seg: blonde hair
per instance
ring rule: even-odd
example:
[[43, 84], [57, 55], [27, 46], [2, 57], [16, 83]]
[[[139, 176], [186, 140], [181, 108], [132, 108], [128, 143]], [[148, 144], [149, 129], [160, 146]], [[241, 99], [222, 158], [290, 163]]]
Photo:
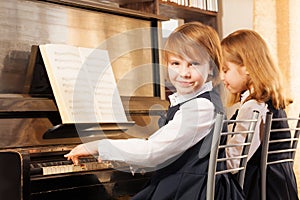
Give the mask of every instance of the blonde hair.
[[[286, 100], [283, 90], [283, 86], [281, 77], [281, 73], [278, 67], [275, 65], [270, 53], [267, 45], [263, 38], [256, 32], [251, 30], [239, 30], [232, 33], [222, 40], [221, 44], [224, 61], [231, 62], [240, 66], [245, 66], [250, 76], [250, 80], [247, 86], [250, 92], [249, 97], [245, 100], [254, 99], [260, 102], [265, 102], [271, 99], [274, 108], [279, 109], [279, 108], [284, 109], [292, 101]], [[238, 93], [236, 94], [230, 94], [228, 104], [231, 105], [239, 101], [242, 94]], [[250, 85], [254, 89], [250, 91]]]
[[213, 82], [214, 86], [219, 83], [219, 73], [221, 61], [221, 51], [220, 40], [218, 35], [216, 31], [211, 27], [203, 24], [199, 22], [189, 22], [177, 27], [171, 34], [166, 41], [163, 53], [164, 53], [165, 62], [167, 62], [168, 58], [171, 54], [185, 58], [189, 58], [197, 60], [204, 61], [209, 60], [210, 66], [212, 73], [210, 78]]

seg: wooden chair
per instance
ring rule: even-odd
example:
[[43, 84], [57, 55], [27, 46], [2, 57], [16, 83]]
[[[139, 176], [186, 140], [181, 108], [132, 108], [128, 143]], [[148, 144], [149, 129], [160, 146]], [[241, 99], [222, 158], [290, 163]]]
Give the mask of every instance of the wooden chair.
[[[213, 200], [215, 192], [215, 179], [217, 175], [222, 174], [229, 173], [238, 172], [238, 180], [241, 187], [243, 187], [244, 178], [245, 174], [247, 159], [250, 146], [253, 136], [254, 131], [258, 120], [259, 112], [254, 110], [252, 119], [246, 120], [224, 120], [224, 114], [220, 113], [217, 114], [214, 129], [211, 147], [210, 157], [208, 170], [207, 191], [207, 199]], [[223, 137], [227, 137], [234, 134], [247, 134], [245, 143], [230, 145], [225, 144], [221, 144]], [[247, 131], [234, 132], [230, 131], [222, 131], [224, 125], [226, 126], [230, 123], [248, 123], [249, 125]], [[244, 149], [242, 155], [234, 157], [226, 158], [225, 152], [223, 153], [224, 157], [220, 157], [220, 151], [224, 151], [231, 147], [237, 147], [239, 146]], [[226, 169], [226, 167], [220, 170], [216, 167], [223, 162], [223, 166], [226, 166], [226, 160], [238, 159], [241, 160], [239, 167], [231, 169]]]
[[[272, 113], [268, 111], [266, 118], [263, 140], [262, 144], [261, 161], [261, 200], [266, 200], [266, 189], [267, 167], [269, 165], [276, 164], [286, 162], [290, 162], [294, 163], [294, 160], [298, 142], [299, 138], [300, 128], [300, 114], [298, 118], [276, 118], [272, 119]], [[271, 139], [270, 135], [273, 133], [278, 133], [290, 130], [291, 136], [290, 138], [276, 139]], [[271, 129], [272, 122], [274, 123], [279, 122], [287, 121], [290, 127], [286, 128], [276, 129]], [[280, 148], [280, 150], [272, 150], [269, 145], [275, 144], [286, 143], [287, 141], [291, 144], [286, 146], [288, 148]], [[271, 161], [269, 158], [272, 155], [277, 155], [280, 154], [286, 154], [285, 158], [275, 160], [273, 157]]]

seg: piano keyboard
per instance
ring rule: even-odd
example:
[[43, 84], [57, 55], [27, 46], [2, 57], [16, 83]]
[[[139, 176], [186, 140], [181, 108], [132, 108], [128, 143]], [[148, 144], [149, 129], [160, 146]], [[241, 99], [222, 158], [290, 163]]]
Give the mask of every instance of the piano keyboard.
[[99, 163], [96, 158], [80, 158], [80, 163], [79, 165], [75, 165], [70, 161], [67, 160], [63, 161], [53, 161], [49, 162], [33, 163], [30, 164], [30, 174], [33, 175], [50, 175], [75, 172], [80, 172], [96, 170], [113, 168], [113, 166], [111, 162], [105, 162]]

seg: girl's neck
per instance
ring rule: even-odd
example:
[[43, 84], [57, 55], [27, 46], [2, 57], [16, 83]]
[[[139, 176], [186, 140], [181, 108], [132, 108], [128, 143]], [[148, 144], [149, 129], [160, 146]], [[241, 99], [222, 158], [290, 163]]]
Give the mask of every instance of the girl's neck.
[[244, 103], [249, 95], [250, 95], [250, 91], [248, 90], [246, 90], [242, 92], [241, 95], [241, 103]]

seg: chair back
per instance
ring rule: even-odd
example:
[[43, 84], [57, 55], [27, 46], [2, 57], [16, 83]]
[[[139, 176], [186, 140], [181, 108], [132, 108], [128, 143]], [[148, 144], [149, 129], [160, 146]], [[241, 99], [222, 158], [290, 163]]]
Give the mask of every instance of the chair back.
[[[258, 111], [254, 111], [251, 119], [239, 120], [224, 120], [224, 113], [218, 113], [216, 117], [211, 147], [210, 157], [208, 170], [207, 191], [207, 199], [214, 200], [215, 184], [215, 179], [217, 175], [221, 174], [237, 172], [238, 174], [238, 180], [241, 187], [243, 187], [245, 173], [247, 160], [248, 155], [250, 146], [258, 119], [259, 113]], [[222, 137], [227, 137], [235, 134], [246, 134], [246, 139], [244, 143], [236, 144], [221, 144]], [[231, 123], [245, 123], [249, 124], [247, 130], [238, 132], [223, 130], [223, 126]], [[238, 156], [227, 158], [225, 153], [226, 149], [231, 148], [235, 148], [238, 147], [244, 148], [242, 154]], [[229, 169], [226, 168], [226, 164], [227, 160], [237, 159], [241, 161], [240, 166], [235, 168]], [[225, 166], [225, 167], [217, 168], [218, 164]], [[222, 151], [224, 153], [219, 153]]]
[[[266, 120], [265, 124], [264, 133], [262, 144], [261, 161], [261, 199], [266, 200], [266, 186], [267, 170], [267, 166], [270, 165], [286, 162], [291, 162], [293, 165], [294, 161], [295, 155], [299, 138], [300, 128], [300, 114], [298, 118], [272, 118], [273, 114], [269, 111], [266, 116]], [[284, 128], [277, 128], [272, 129], [272, 123], [286, 123], [288, 126]], [[285, 137], [284, 131], [290, 133], [290, 137]], [[272, 137], [272, 134], [277, 134], [277, 137]], [[282, 135], [282, 137], [278, 137], [278, 133]]]

